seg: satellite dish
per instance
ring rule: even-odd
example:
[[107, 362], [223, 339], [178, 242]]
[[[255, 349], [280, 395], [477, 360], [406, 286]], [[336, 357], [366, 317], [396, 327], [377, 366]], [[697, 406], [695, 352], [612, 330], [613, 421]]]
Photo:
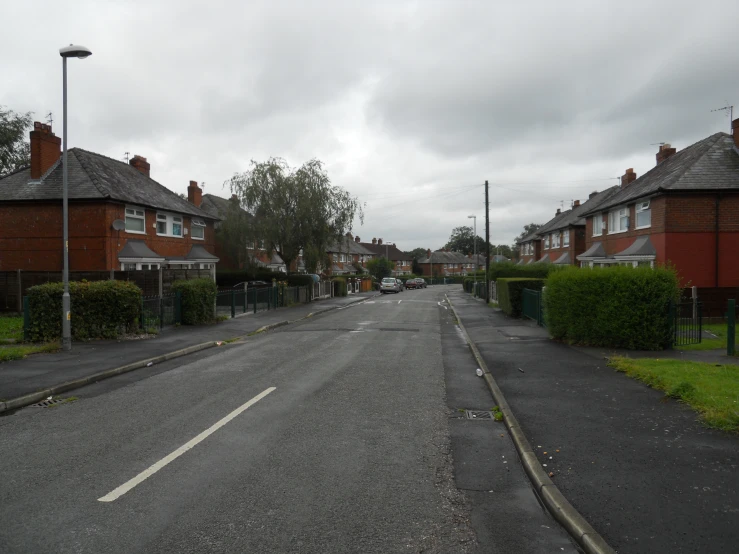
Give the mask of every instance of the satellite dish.
[[123, 220], [117, 219], [113, 221], [112, 226], [113, 229], [119, 231], [125, 229], [125, 223]]

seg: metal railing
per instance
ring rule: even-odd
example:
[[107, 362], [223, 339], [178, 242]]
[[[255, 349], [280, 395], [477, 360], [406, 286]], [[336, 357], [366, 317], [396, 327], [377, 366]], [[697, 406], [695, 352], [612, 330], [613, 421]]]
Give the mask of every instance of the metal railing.
[[177, 293], [160, 296], [142, 296], [140, 326], [142, 330], [146, 331], [152, 329], [161, 329], [164, 327], [181, 323], [181, 296], [178, 291]]
[[702, 302], [697, 301], [691, 302], [672, 303], [670, 307], [670, 313], [672, 321], [674, 335], [673, 342], [675, 346], [695, 344], [699, 344], [702, 340]]
[[544, 326], [542, 291], [539, 290], [523, 289], [522, 294], [522, 315], [537, 322], [537, 325]]

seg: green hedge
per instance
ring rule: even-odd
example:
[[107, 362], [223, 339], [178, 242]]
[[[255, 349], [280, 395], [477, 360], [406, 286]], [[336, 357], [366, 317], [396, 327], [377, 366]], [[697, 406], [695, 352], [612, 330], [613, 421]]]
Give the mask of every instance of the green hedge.
[[211, 323], [215, 320], [215, 306], [217, 290], [216, 284], [212, 279], [206, 278], [198, 278], [200, 279], [182, 280], [175, 281], [172, 285], [172, 292], [181, 292], [181, 323], [185, 325], [193, 325]]
[[546, 279], [518, 278], [499, 278], [497, 281], [497, 293], [499, 306], [503, 312], [513, 317], [520, 317], [522, 312], [522, 293], [523, 289], [541, 290], [546, 283]]
[[218, 287], [232, 287], [239, 283], [249, 281], [264, 281], [271, 283], [273, 279], [278, 281], [282, 281], [286, 279], [286, 274], [281, 272], [272, 271], [265, 268], [258, 268], [253, 271], [235, 270], [217, 270], [216, 275], [216, 283]]
[[496, 281], [500, 278], [546, 278], [553, 272], [560, 270], [563, 266], [547, 263], [533, 263], [525, 265], [520, 265], [510, 262], [501, 262], [490, 265], [489, 276], [490, 280]]
[[334, 277], [332, 279], [334, 290], [334, 295], [337, 296], [344, 297], [348, 295], [348, 291], [347, 282], [345, 278], [341, 277]]
[[630, 349], [662, 349], [670, 347], [672, 342], [671, 322], [668, 315], [670, 302], [677, 299], [679, 294], [678, 279], [673, 269], [642, 267], [638, 268], [614, 266], [607, 268], [582, 269], [571, 268], [552, 274], [549, 278], [544, 296], [545, 318], [552, 337], [575, 344]]
[[[69, 283], [71, 311], [71, 332], [74, 340], [84, 340], [96, 338], [115, 338], [138, 327], [141, 305], [141, 289], [133, 283], [126, 281], [109, 281], [73, 281]], [[62, 305], [63, 283], [54, 282], [32, 287], [28, 289], [30, 319], [29, 324], [29, 340], [34, 341], [49, 341], [58, 339], [61, 335], [62, 321]]]
[[286, 280], [289, 286], [310, 286], [312, 287], [315, 282], [312, 275], [306, 274], [292, 274], [285, 277], [283, 274], [283, 278], [279, 280]]

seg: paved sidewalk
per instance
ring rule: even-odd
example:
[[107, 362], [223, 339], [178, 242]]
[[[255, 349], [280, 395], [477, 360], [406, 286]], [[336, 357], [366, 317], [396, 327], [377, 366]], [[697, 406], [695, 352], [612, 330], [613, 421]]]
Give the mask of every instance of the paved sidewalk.
[[739, 539], [739, 437], [702, 427], [691, 409], [606, 366], [602, 351], [585, 352], [548, 340], [545, 331], [522, 320], [514, 320], [457, 290], [448, 294], [471, 339], [475, 342], [527, 437], [563, 494], [618, 553], [675, 553], [686, 552], [719, 553], [735, 551]]
[[283, 308], [246, 315], [212, 325], [191, 327], [187, 326], [165, 328], [157, 337], [148, 339], [80, 342], [73, 342], [72, 351], [32, 355], [25, 359], [0, 363], [0, 400], [9, 400], [72, 380], [88, 376], [99, 372], [168, 353], [208, 341], [222, 341], [248, 334], [264, 326], [287, 320], [294, 321], [311, 313], [315, 314], [349, 305], [376, 295], [376, 291], [320, 300], [290, 308]]

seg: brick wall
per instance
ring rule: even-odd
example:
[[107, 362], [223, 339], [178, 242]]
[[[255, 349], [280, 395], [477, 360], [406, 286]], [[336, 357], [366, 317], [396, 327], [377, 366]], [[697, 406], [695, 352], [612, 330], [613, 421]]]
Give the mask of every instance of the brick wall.
[[[145, 234], [139, 234], [112, 230], [112, 222], [116, 219], [125, 220], [125, 208], [124, 204], [92, 202], [69, 202], [69, 257], [70, 271], [91, 271], [121, 269], [116, 255], [129, 239], [145, 240], [148, 247], [163, 256], [185, 256], [193, 244], [200, 244], [214, 254], [214, 231], [212, 222], [206, 220], [205, 240], [193, 240], [190, 235], [180, 238], [157, 236], [155, 228], [156, 214], [155, 209], [147, 209], [145, 216]], [[0, 206], [0, 271], [22, 269], [28, 271], [58, 271], [62, 269], [62, 206], [59, 202], [7, 203]], [[185, 216], [182, 223], [189, 230], [191, 226], [190, 218]]]

